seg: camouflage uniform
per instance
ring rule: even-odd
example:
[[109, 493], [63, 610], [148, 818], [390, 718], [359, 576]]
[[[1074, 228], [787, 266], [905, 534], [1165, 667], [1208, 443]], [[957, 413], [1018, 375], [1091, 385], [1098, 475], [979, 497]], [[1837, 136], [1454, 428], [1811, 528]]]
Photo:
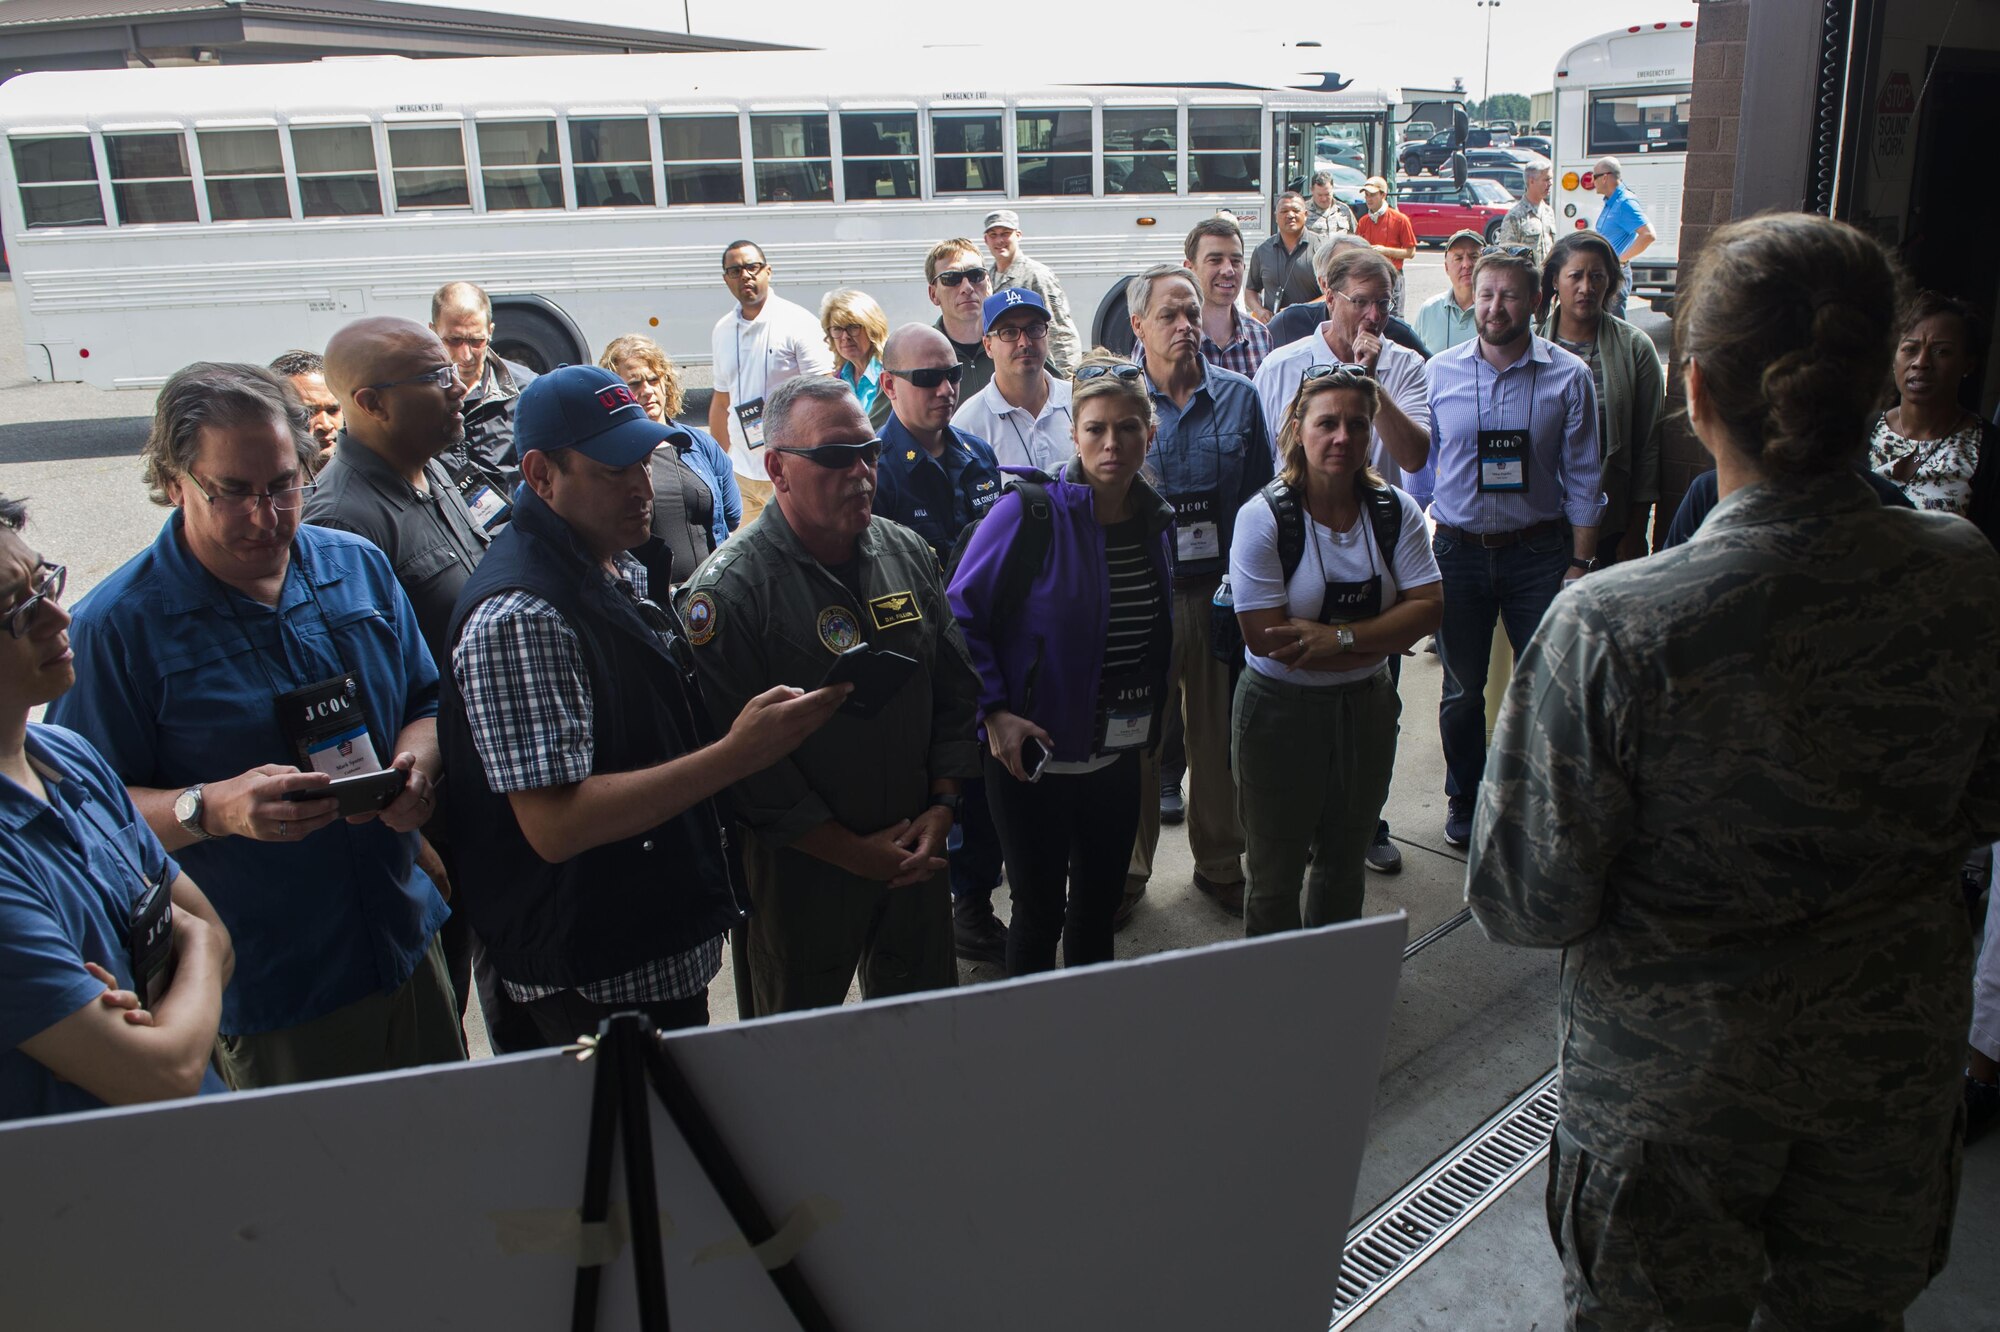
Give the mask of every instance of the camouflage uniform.
[[1496, 243], [1524, 245], [1532, 249], [1537, 271], [1545, 265], [1555, 243], [1556, 227], [1553, 209], [1546, 200], [1539, 204], [1530, 203], [1524, 196], [1503, 218], [1495, 237]]
[[1014, 259], [1004, 273], [995, 271], [991, 289], [996, 292], [1016, 287], [1032, 290], [1042, 297], [1050, 313], [1050, 326], [1047, 355], [1049, 364], [1055, 373], [1065, 378], [1071, 375], [1082, 355], [1078, 333], [1067, 298], [1059, 281], [1047, 266], [1017, 251]]
[[1758, 485], [1729, 496], [1687, 546], [1586, 578], [1559, 595], [1516, 668], [1480, 792], [1468, 876], [1468, 902], [1492, 939], [1564, 950], [1558, 1017], [1563, 1096], [1548, 1206], [1574, 1328], [1766, 1328], [1890, 1328], [1943, 1261], [1952, 1216], [1970, 939], [1955, 875], [1967, 848], [2000, 830], [2000, 559], [1972, 524], [1882, 507], [1858, 478], [1843, 473], [1800, 486]]

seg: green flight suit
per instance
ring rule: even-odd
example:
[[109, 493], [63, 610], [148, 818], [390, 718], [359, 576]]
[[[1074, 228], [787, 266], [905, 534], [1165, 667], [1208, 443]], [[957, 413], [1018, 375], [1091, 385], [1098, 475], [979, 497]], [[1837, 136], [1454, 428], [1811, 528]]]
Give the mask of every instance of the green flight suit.
[[893, 889], [793, 848], [795, 838], [829, 820], [862, 837], [924, 813], [935, 779], [967, 780], [980, 772], [975, 734], [978, 678], [948, 604], [935, 557], [921, 538], [895, 522], [876, 517], [859, 539], [858, 596], [805, 549], [775, 501], [705, 561], [680, 592], [680, 603], [704, 696], [719, 724], [734, 719], [748, 699], [778, 684], [815, 689], [841, 651], [863, 641], [918, 659], [922, 666], [890, 703], [871, 720], [838, 714], [788, 757], [733, 787], [734, 804], [749, 833], [743, 853], [754, 914], [732, 939], [739, 1012], [744, 1018], [842, 1003], [858, 967], [865, 998], [953, 986], [956, 976], [948, 877], [942, 872], [919, 884]]

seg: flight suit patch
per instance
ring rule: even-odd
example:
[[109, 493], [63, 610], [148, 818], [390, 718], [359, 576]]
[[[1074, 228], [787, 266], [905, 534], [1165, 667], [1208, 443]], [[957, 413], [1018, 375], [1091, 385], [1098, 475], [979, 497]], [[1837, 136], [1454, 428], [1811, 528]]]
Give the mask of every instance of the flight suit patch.
[[836, 654], [844, 652], [860, 643], [859, 627], [852, 612], [846, 606], [829, 606], [819, 613], [817, 624], [818, 635], [823, 645]]
[[713, 638], [718, 626], [718, 607], [708, 592], [695, 592], [687, 602], [683, 616], [689, 642], [695, 646], [705, 645]]
[[876, 629], [886, 629], [903, 624], [922, 621], [922, 617], [917, 601], [912, 592], [906, 591], [874, 598], [868, 604]]

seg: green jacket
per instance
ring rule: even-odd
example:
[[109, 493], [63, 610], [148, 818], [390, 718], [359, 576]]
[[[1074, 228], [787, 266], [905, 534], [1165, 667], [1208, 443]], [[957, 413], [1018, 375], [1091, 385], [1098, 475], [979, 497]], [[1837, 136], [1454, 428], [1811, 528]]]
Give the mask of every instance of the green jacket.
[[[1660, 361], [1650, 338], [1622, 319], [1606, 314], [1600, 319], [1597, 350], [1604, 378], [1603, 428], [1600, 436], [1603, 464], [1601, 488], [1606, 500], [1602, 531], [1623, 532], [1631, 504], [1657, 504], [1661, 485], [1660, 437], [1665, 405], [1665, 383]], [[1558, 308], [1553, 303], [1539, 333], [1554, 341]]]
[[[920, 537], [888, 519], [875, 518], [859, 540], [862, 604], [804, 548], [775, 501], [708, 558], [681, 590], [679, 600], [704, 697], [719, 727], [728, 727], [748, 699], [776, 685], [816, 688], [841, 651], [863, 640], [912, 657], [923, 666], [884, 710], [866, 721], [839, 713], [788, 757], [732, 788], [738, 813], [752, 831], [752, 867], [828, 819], [864, 836], [924, 811], [934, 778], [969, 779], [980, 773], [975, 713], [979, 682], [946, 598], [936, 558]], [[784, 852], [834, 875], [843, 872], [801, 853]]]

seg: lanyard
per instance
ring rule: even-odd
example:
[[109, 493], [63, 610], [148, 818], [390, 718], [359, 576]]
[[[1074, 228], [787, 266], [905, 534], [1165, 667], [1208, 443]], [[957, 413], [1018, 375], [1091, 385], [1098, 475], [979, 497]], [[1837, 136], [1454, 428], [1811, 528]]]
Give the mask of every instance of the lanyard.
[[[300, 556], [299, 546], [295, 538], [291, 548], [287, 572], [288, 580], [295, 569], [326, 633], [328, 644], [338, 660], [342, 672], [352, 676], [358, 685], [362, 677], [349, 667], [332, 625], [314, 587], [310, 571]], [[240, 617], [228, 603], [228, 589], [224, 587], [210, 599], [213, 607], [234, 625], [243, 644], [257, 663], [276, 697], [289, 692], [288, 687], [272, 676], [265, 654], [253, 641]], [[286, 616], [283, 608], [284, 594], [281, 584], [279, 605], [273, 608], [277, 632], [278, 650], [287, 656], [287, 666], [291, 665], [286, 647]], [[313, 671], [306, 669], [299, 674], [311, 675]]]
[[[1485, 358], [1475, 352], [1475, 396], [1476, 430], [1485, 431], [1483, 402], [1480, 396], [1480, 366], [1485, 363]], [[1540, 363], [1532, 360], [1532, 334], [1530, 349], [1531, 378], [1528, 417], [1525, 428], [1531, 435], [1533, 430], [1533, 415]], [[1500, 372], [1495, 370], [1495, 389], [1496, 411], [1498, 406], [1497, 402]]]
[[[1376, 544], [1373, 527], [1367, 504], [1363, 502], [1360, 506], [1361, 511], [1362, 543], [1366, 549], [1370, 577], [1382, 576], [1383, 570], [1377, 567], [1375, 548]], [[1312, 531], [1312, 546], [1320, 585], [1323, 590], [1328, 581], [1318, 533], [1319, 525], [1308, 510], [1305, 516]]]

